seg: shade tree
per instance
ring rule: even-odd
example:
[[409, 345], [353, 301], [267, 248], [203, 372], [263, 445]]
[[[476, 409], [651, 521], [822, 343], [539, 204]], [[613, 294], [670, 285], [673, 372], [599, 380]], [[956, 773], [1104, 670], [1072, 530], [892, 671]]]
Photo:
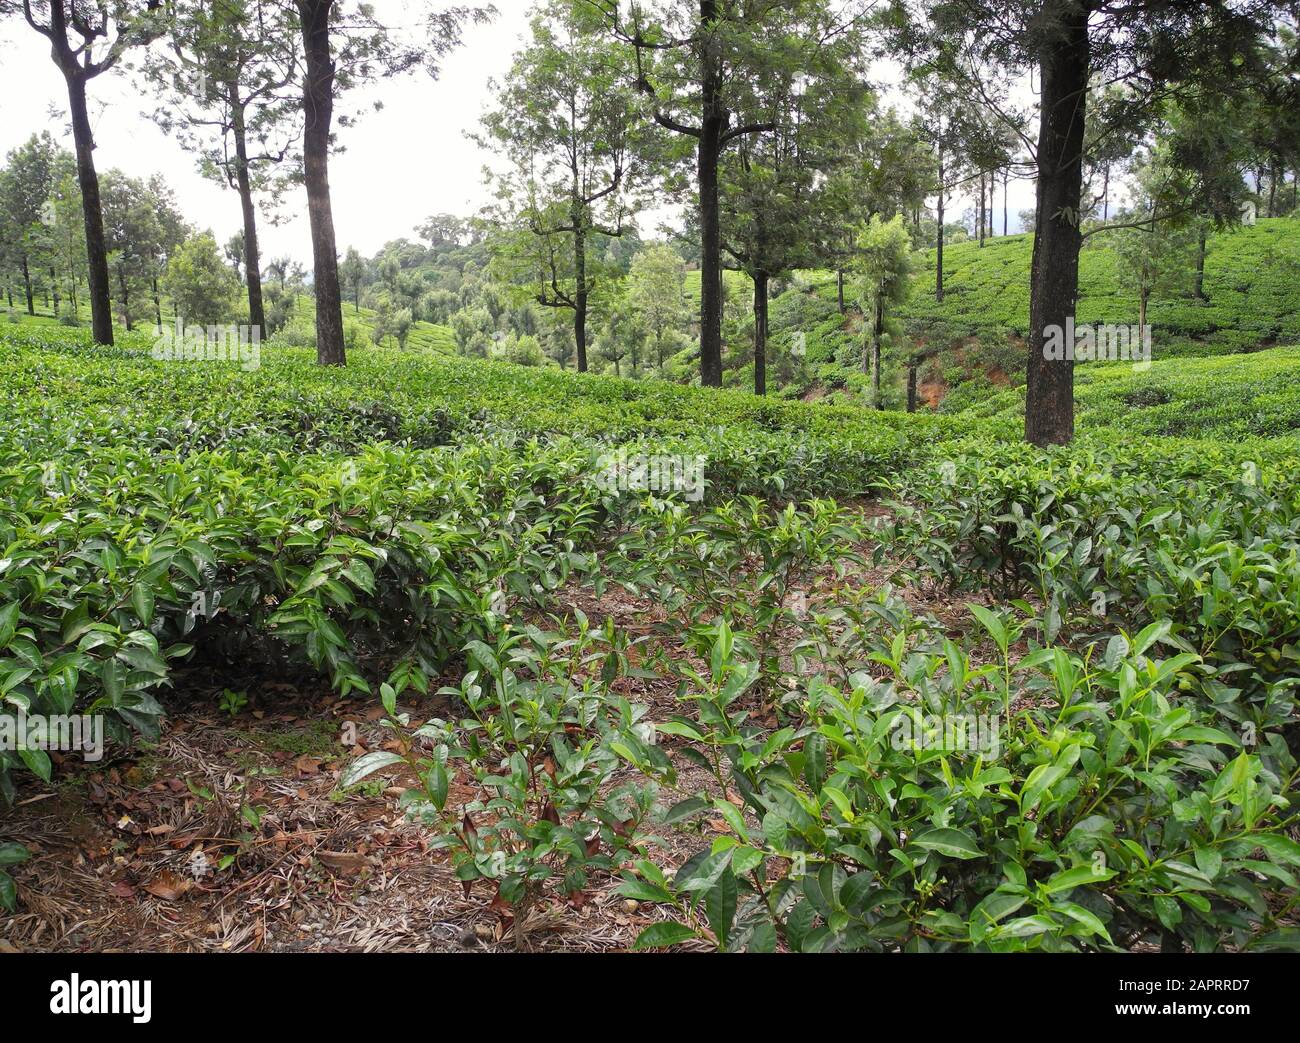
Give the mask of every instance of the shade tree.
[[296, 18], [292, 8], [276, 0], [193, 0], [171, 4], [165, 30], [140, 66], [140, 78], [160, 102], [149, 115], [197, 157], [200, 173], [236, 192], [241, 212], [241, 257], [251, 325], [266, 333], [258, 226], [259, 207], [273, 216], [301, 161], [297, 154], [303, 121], [300, 92], [301, 61], [296, 41]]
[[163, 17], [161, 0], [0, 0], [0, 16], [19, 16], [48, 44], [50, 56], [63, 77], [69, 100], [69, 114], [75, 149], [76, 169], [82, 212], [93, 338], [100, 344], [113, 343], [108, 260], [98, 176], [94, 160], [95, 141], [90, 118], [88, 88], [91, 81], [117, 67], [130, 49], [147, 43], [159, 33]]

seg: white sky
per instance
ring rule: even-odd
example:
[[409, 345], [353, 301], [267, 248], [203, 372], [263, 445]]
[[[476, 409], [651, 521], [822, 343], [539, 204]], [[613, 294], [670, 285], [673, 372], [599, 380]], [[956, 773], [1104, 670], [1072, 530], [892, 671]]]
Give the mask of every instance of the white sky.
[[[386, 242], [403, 236], [415, 240], [414, 228], [428, 215], [442, 211], [468, 216], [490, 200], [481, 175], [486, 156], [466, 137], [489, 102], [488, 81], [504, 74], [527, 29], [528, 0], [493, 0], [499, 14], [492, 24], [467, 28], [464, 46], [446, 57], [437, 82], [420, 73], [390, 80], [349, 96], [350, 102], [382, 98], [383, 110], [364, 112], [356, 126], [339, 129], [338, 138], [346, 151], [331, 158], [331, 183], [337, 240], [341, 251], [352, 245], [370, 257]], [[211, 229], [222, 244], [241, 227], [237, 196], [198, 174], [193, 157], [142, 114], [146, 107], [126, 73], [115, 70], [91, 82], [90, 91], [98, 170], [116, 167], [137, 178], [160, 172], [176, 193], [181, 210], [198, 227]], [[67, 99], [62, 77], [50, 58], [46, 42], [18, 18], [0, 25], [0, 156], [47, 127], [71, 150], [72, 144], [66, 117]], [[311, 253], [304, 194], [299, 187], [286, 195], [285, 221], [274, 227], [263, 221], [259, 230], [264, 259], [287, 254], [309, 266]], [[375, 0], [377, 13], [401, 24], [411, 24], [410, 6], [402, 0]], [[1016, 230], [1018, 210], [1032, 205], [1032, 186], [1012, 183], [1011, 190], [1011, 229]], [[1001, 233], [1001, 191], [994, 226]], [[949, 206], [955, 221], [966, 203]], [[642, 226], [651, 231], [654, 221], [643, 219]]]

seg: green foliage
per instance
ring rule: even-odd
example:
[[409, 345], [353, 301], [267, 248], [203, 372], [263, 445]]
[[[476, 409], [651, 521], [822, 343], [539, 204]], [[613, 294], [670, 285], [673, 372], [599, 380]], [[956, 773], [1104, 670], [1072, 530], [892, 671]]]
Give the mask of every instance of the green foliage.
[[400, 806], [434, 831], [433, 847], [449, 849], [454, 870], [469, 895], [479, 880], [494, 888], [493, 903], [512, 909], [516, 945], [527, 947], [526, 927], [529, 910], [549, 889], [562, 894], [582, 893], [593, 873], [609, 873], [644, 844], [637, 834], [654, 803], [655, 786], [613, 781], [623, 757], [640, 762], [649, 774], [665, 774], [669, 768], [665, 756], [645, 743], [653, 731], [642, 720], [646, 710], [615, 694], [610, 685], [628, 670], [628, 644], [611, 626], [594, 633], [580, 612], [573, 632], [501, 625], [487, 642], [473, 641], [466, 649], [471, 668], [458, 687], [442, 689], [468, 716], [452, 723], [437, 718], [413, 729], [408, 714], [397, 712], [398, 689], [384, 684], [380, 694], [389, 716], [385, 723], [397, 733], [399, 752], [373, 752], [356, 759], [340, 780], [345, 787], [388, 765], [404, 762], [420, 784], [404, 793]]
[[216, 241], [209, 233], [191, 236], [178, 247], [169, 259], [162, 281], [166, 292], [173, 302], [177, 314], [186, 323], [204, 325], [232, 323], [239, 286], [238, 279], [222, 257]]
[[4, 867], [15, 865], [27, 860], [30, 856], [28, 849], [23, 845], [13, 842], [0, 843], [0, 907], [11, 913], [16, 910], [16, 888], [11, 876], [6, 872]]
[[[316, 668], [341, 693], [379, 696], [395, 740], [347, 770], [344, 787], [391, 766], [412, 783], [402, 804], [429, 829], [471, 891], [513, 917], [519, 943], [527, 947], [529, 908], [615, 875], [628, 898], [663, 903], [676, 919], [647, 929], [638, 945], [707, 944], [733, 949], [1107, 949], [1176, 942], [1199, 949], [1287, 947], [1286, 904], [1295, 894], [1295, 675], [1300, 666], [1300, 501], [1290, 483], [1300, 457], [1295, 437], [1184, 442], [1134, 439], [1150, 413], [1195, 405], [1201, 390], [1296, 370], [1288, 351], [1203, 361], [1208, 370], [1097, 368], [1082, 386], [1084, 436], [1069, 451], [1024, 448], [1004, 415], [911, 416], [372, 347], [343, 369], [319, 368], [308, 351], [267, 345], [260, 368], [153, 360], [142, 333], [93, 349], [80, 333], [27, 324], [0, 327], [0, 405], [10, 422], [0, 434], [0, 686], [7, 710], [104, 712], [113, 743], [158, 729], [158, 693], [196, 644], [214, 642]], [[608, 482], [613, 451], [699, 460], [702, 498]], [[664, 608], [634, 635], [569, 608], [569, 590], [599, 598], [613, 586]], [[945, 585], [973, 599], [968, 620], [921, 615], [880, 582]], [[704, 816], [727, 827], [670, 873], [655, 836]], [[935, 720], [991, 719], [980, 746], [934, 746]], [[0, 791], [13, 795], [16, 771], [48, 775], [50, 762], [30, 751], [0, 754]], [[678, 694], [675, 709], [637, 706], [627, 684], [657, 678]], [[877, 523], [843, 502], [885, 488], [896, 501]], [[1263, 399], [1229, 396], [1217, 423], [1252, 422]], [[692, 778], [686, 801], [656, 810], [656, 788]], [[446, 719], [426, 720], [419, 701], [444, 677], [460, 678], [437, 693]]]
[[[1206, 304], [1181, 294], [1155, 295], [1147, 316], [1155, 332], [1154, 358], [1241, 350], [1244, 345], [1232, 339], [1233, 332], [1249, 334], [1251, 347], [1300, 338], [1300, 279], [1300, 218], [1262, 219], [1254, 225], [1209, 236], [1205, 273]], [[910, 332], [930, 342], [976, 335], [994, 337], [1025, 336], [1028, 328], [1028, 280], [1033, 236], [1023, 234], [990, 239], [981, 250], [974, 242], [945, 248], [945, 300], [936, 304], [933, 294], [934, 250], [927, 251], [917, 272], [918, 288], [903, 311]], [[1117, 258], [1107, 242], [1109, 235], [1092, 236], [1080, 258], [1080, 292], [1077, 323], [1137, 323], [1137, 295], [1122, 285]], [[833, 294], [833, 284], [823, 283], [821, 293]]]
[[[676, 906], [685, 923], [678, 931], [650, 927], [637, 944], [652, 947], [701, 936], [724, 950], [770, 951], [780, 941], [793, 950], [1104, 950], [1124, 947], [1141, 938], [1172, 936], [1202, 952], [1228, 944], [1266, 947], [1285, 940], [1260, 887], [1260, 877], [1294, 888], [1300, 848], [1285, 832], [1295, 818], [1283, 793], [1296, 767], [1284, 745], [1253, 755], [1232, 735], [1215, 727], [1207, 707], [1177, 698], [1177, 678], [1197, 657], [1157, 655], [1160, 627], [1113, 639], [1081, 656], [1059, 648], [1041, 648], [1013, 661], [1007, 654], [1013, 635], [991, 612], [980, 614], [1006, 665], [977, 666], [966, 649], [937, 633], [890, 632], [885, 612], [866, 619], [870, 658], [886, 668], [885, 679], [856, 671], [842, 685], [815, 678], [789, 697], [798, 710], [789, 726], [767, 736], [751, 727], [742, 696], [759, 674], [724, 620], [716, 626], [707, 673], [688, 672], [687, 702], [698, 705], [697, 719], [679, 718], [671, 729], [700, 743], [719, 782], [740, 792], [744, 807], [699, 794], [668, 811], [675, 822], [706, 812], [725, 818], [729, 830], [679, 868], [671, 880], [645, 859], [625, 874], [624, 895]], [[1031, 695], [1031, 705], [1001, 719], [993, 741], [973, 750], [918, 740], [921, 716], [1007, 704], [1012, 683]], [[823, 640], [818, 653], [837, 650]]]

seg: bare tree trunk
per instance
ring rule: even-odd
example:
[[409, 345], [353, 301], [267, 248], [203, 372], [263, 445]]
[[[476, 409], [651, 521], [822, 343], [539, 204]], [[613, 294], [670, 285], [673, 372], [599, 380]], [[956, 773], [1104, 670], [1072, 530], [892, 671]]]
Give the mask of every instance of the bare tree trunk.
[[93, 158], [94, 141], [88, 114], [85, 77], [76, 66], [63, 65], [63, 72], [68, 87], [71, 119], [75, 147], [78, 181], [82, 196], [88, 271], [88, 282], [92, 320], [92, 336], [96, 343], [109, 345], [113, 343], [112, 319], [106, 246], [98, 179]]
[[917, 366], [915, 362], [911, 362], [908, 367], [907, 400], [907, 411], [911, 413], [916, 411], [917, 393]]
[[252, 194], [248, 163], [244, 109], [238, 95], [238, 84], [231, 82], [229, 90], [236, 157], [236, 181], [241, 207], [244, 237], [244, 257], [250, 326], [257, 331], [256, 336], [263, 339], [267, 335], [260, 270], [260, 260], [255, 207]]
[[872, 331], [872, 369], [873, 403], [874, 408], [882, 409], [881, 390], [881, 350], [884, 328], [884, 300], [883, 293], [878, 293], [874, 308], [874, 313]]
[[981, 174], [979, 180], [979, 197], [976, 216], [978, 231], [978, 236], [979, 246], [982, 250], [985, 244], [985, 231], [986, 227], [985, 212], [985, 176]]
[[844, 270], [841, 268], [836, 270], [837, 282], [837, 300], [839, 313], [843, 315], [846, 310], [844, 287]]
[[318, 363], [324, 365], [342, 365], [346, 363], [337, 252], [328, 177], [328, 156], [335, 69], [330, 50], [329, 19], [334, 0], [297, 0], [303, 36], [306, 71], [303, 84], [305, 121], [303, 140], [304, 176], [307, 192], [313, 248]]
[[588, 307], [588, 290], [586, 276], [585, 232], [579, 219], [574, 220], [574, 253], [575, 275], [574, 316], [573, 324], [576, 349], [576, 363], [578, 372], [587, 372], [588, 368], [586, 327]]
[[766, 271], [756, 271], [753, 276], [754, 346], [754, 389], [756, 395], [763, 396], [766, 392], [766, 349], [768, 333], [768, 288], [769, 276]]
[[939, 191], [936, 210], [937, 220], [936, 243], [936, 277], [935, 296], [937, 302], [942, 302], [944, 298], [943, 273], [944, 221], [944, 187], [943, 180], [945, 175], [943, 146], [941, 140], [938, 149], [938, 173]]
[[1028, 349], [1025, 438], [1035, 445], [1066, 444], [1073, 438], [1073, 360], [1044, 358], [1045, 329], [1052, 325], [1064, 330], [1076, 307], [1081, 236], [1079, 217], [1082, 193], [1085, 108], [1091, 60], [1087, 10], [1068, 0], [1050, 0], [1044, 12], [1050, 15], [1052, 32], [1048, 33], [1040, 53], [1041, 111], [1037, 158], [1038, 168], [1036, 225], [1031, 268], [1029, 345]]
[[1203, 301], [1208, 299], [1204, 291], [1204, 276], [1207, 245], [1207, 234], [1205, 225], [1202, 220], [1199, 230], [1194, 292], [1196, 297]]
[[118, 279], [123, 319], [125, 327], [128, 332], [134, 329], [130, 308], [129, 286], [124, 272], [119, 266], [118, 271]]
[[35, 315], [34, 306], [32, 282], [29, 267], [28, 256], [24, 253], [21, 257], [21, 268], [24, 280], [26, 297], [27, 311], [29, 315]]
[[705, 35], [702, 47], [702, 112], [697, 159], [697, 172], [701, 237], [701, 296], [700, 369], [702, 386], [722, 387], [721, 331], [722, 309], [721, 243], [718, 173], [719, 159], [726, 116], [722, 99], [722, 75], [721, 62], [711, 30], [719, 15], [718, 0], [700, 0], [700, 23]]

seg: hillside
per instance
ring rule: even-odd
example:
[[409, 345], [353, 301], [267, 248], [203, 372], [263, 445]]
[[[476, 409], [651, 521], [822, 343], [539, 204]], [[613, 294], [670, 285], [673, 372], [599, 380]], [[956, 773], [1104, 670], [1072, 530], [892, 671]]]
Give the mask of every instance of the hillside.
[[[938, 356], [921, 370], [932, 404], [958, 384], [968, 385], [949, 409], [983, 398], [994, 385], [1023, 380], [1023, 342], [1028, 322], [1028, 282], [1033, 236], [1016, 235], [990, 239], [982, 249], [976, 241], [945, 247], [945, 297], [942, 303], [934, 301], [934, 249], [919, 253], [912, 294], [901, 315], [906, 351], [935, 348]], [[1208, 238], [1203, 303], [1188, 296], [1152, 299], [1149, 312], [1155, 359], [1226, 354], [1300, 341], [1300, 217], [1269, 219]], [[835, 304], [835, 279], [830, 273], [809, 273], [802, 289], [798, 286], [772, 303], [772, 328], [777, 348], [787, 350], [794, 332], [804, 331], [808, 363], [804, 376], [811, 386], [856, 388], [861, 344], [840, 319]], [[1115, 256], [1102, 235], [1091, 238], [1081, 257], [1079, 323], [1136, 323], [1136, 296], [1122, 288]], [[886, 369], [893, 382], [888, 405], [901, 403], [903, 377], [896, 345]]]

